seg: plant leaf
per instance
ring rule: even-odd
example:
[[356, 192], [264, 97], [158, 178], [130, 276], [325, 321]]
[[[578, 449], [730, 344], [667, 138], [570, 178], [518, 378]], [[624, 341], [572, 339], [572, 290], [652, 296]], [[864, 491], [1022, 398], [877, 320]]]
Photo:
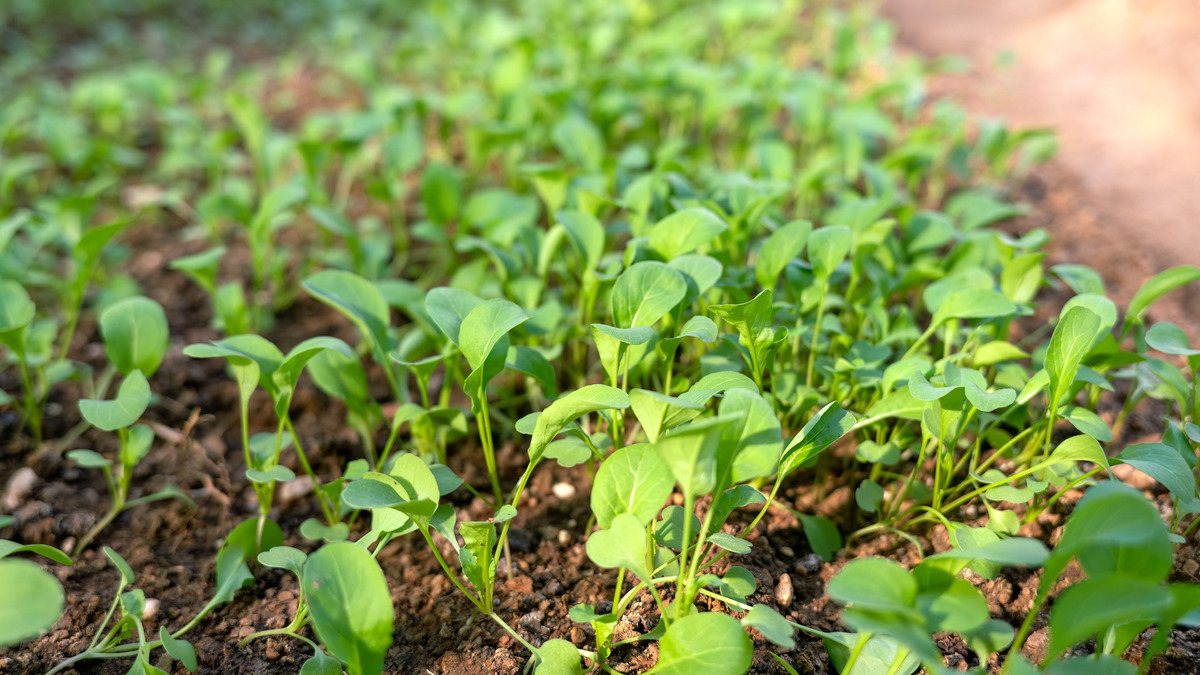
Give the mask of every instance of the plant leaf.
[[652, 261], [644, 261], [633, 264], [618, 277], [611, 291], [610, 304], [613, 318], [618, 327], [630, 328], [653, 325], [683, 300], [687, 292], [687, 285], [681, 274], [664, 263]]
[[86, 399], [79, 400], [80, 413], [90, 424], [104, 431], [114, 431], [131, 426], [138, 420], [148, 407], [151, 393], [146, 377], [140, 371], [134, 370], [122, 382], [115, 399], [110, 401]]
[[5, 601], [0, 604], [0, 646], [9, 646], [37, 636], [54, 625], [61, 616], [65, 603], [65, 595], [61, 585], [55, 577], [32, 561], [20, 559], [2, 559], [0, 563], [0, 587], [5, 588]]
[[1133, 324], [1140, 323], [1144, 314], [1155, 301], [1170, 291], [1200, 279], [1200, 268], [1184, 265], [1168, 269], [1157, 274], [1142, 285], [1130, 301], [1124, 324], [1124, 331], [1128, 331]]
[[756, 279], [761, 287], [774, 289], [787, 264], [798, 257], [803, 250], [813, 229], [812, 223], [804, 219], [790, 222], [771, 233], [763, 243], [758, 255], [755, 266]]
[[304, 567], [303, 584], [314, 629], [331, 654], [347, 665], [349, 672], [376, 675], [383, 671], [383, 659], [392, 642], [394, 614], [386, 579], [372, 556], [365, 548], [349, 542], [327, 544], [310, 555]]
[[644, 581], [651, 580], [651, 571], [647, 564], [648, 551], [646, 529], [638, 517], [632, 513], [620, 513], [613, 517], [608, 528], [593, 532], [588, 538], [585, 545], [586, 552], [590, 560], [600, 567], [609, 568], [624, 568], [631, 571]]
[[667, 261], [691, 252], [710, 243], [714, 239], [729, 228], [710, 210], [699, 208], [686, 208], [671, 214], [650, 228], [648, 234], [650, 248]]
[[1163, 443], [1153, 442], [1130, 445], [1114, 458], [1129, 465], [1150, 476], [1163, 485], [1176, 497], [1183, 499], [1190, 499], [1196, 497], [1196, 481], [1188, 464], [1175, 449]]
[[659, 643], [659, 659], [657, 665], [649, 672], [655, 675], [693, 675], [697, 673], [708, 675], [740, 675], [750, 668], [752, 661], [753, 644], [737, 619], [723, 613], [707, 612], [689, 615], [672, 623]]
[[141, 296], [135, 296], [117, 302], [105, 308], [99, 316], [99, 325], [109, 360], [126, 377], [134, 370], [140, 371], [148, 377], [152, 376], [162, 362], [169, 345], [168, 325], [165, 313], [161, 306], [151, 299]]
[[648, 525], [655, 517], [674, 487], [674, 479], [669, 467], [650, 444], [638, 444], [625, 447], [615, 452], [606, 459], [597, 472], [591, 493], [591, 507], [601, 528], [609, 528], [614, 518], [622, 513], [630, 513], [636, 516], [643, 526]]
[[185, 640], [175, 638], [168, 632], [165, 626], [160, 626], [159, 631], [159, 638], [165, 651], [174, 659], [183, 663], [186, 668], [191, 672], [195, 672], [198, 668], [196, 653], [194, 648], [191, 643]]

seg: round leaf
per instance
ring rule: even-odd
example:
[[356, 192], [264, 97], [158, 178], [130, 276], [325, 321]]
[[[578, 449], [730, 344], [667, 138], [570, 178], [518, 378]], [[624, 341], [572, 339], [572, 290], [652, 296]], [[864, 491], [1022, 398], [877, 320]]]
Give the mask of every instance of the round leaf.
[[99, 327], [104, 340], [108, 358], [121, 373], [127, 376], [136, 369], [147, 376], [152, 376], [161, 363], [169, 345], [169, 330], [164, 310], [157, 302], [142, 296], [136, 296], [119, 301], [107, 307], [99, 316]]
[[4, 588], [4, 602], [0, 603], [0, 646], [14, 645], [27, 639], [35, 637], [55, 624], [61, 615], [65, 602], [65, 596], [61, 585], [55, 577], [33, 562], [21, 559], [0, 559], [0, 588]]
[[693, 675], [697, 673], [708, 675], [739, 675], [749, 669], [752, 662], [753, 644], [737, 619], [722, 613], [707, 612], [687, 616], [671, 624], [659, 644], [659, 660], [653, 671], [657, 675]]

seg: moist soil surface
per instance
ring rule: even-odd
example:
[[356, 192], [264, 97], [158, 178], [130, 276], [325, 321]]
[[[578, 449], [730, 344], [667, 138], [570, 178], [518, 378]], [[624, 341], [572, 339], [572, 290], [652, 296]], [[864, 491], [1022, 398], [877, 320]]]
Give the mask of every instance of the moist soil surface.
[[[146, 413], [159, 438], [134, 475], [133, 499], [173, 483], [198, 503], [195, 509], [174, 501], [139, 507], [120, 515], [69, 568], [46, 563], [62, 582], [68, 597], [65, 615], [48, 635], [0, 652], [0, 673], [41, 673], [85, 649], [113, 599], [119, 575], [99, 550], [108, 545], [128, 559], [149, 602], [147, 633], [186, 623], [212, 597], [216, 549], [236, 524], [257, 514], [253, 491], [243, 476], [235, 385], [218, 361], [186, 358], [182, 347], [214, 338], [205, 293], [165, 266], [168, 260], [194, 252], [159, 224], [131, 231], [132, 273], [148, 294], [167, 309], [172, 349], [150, 384], [163, 398]], [[511, 533], [512, 569], [500, 563], [497, 613], [533, 645], [557, 637], [594, 650], [591, 628], [570, 621], [567, 610], [578, 604], [611, 602], [615, 577], [589, 563], [583, 547], [589, 515], [589, 477], [582, 465], [569, 469], [546, 463], [536, 473]], [[435, 558], [420, 538], [410, 537], [390, 544], [378, 557], [390, 585], [395, 613], [395, 642], [387, 656], [385, 673], [516, 674], [526, 666], [530, 654], [488, 618], [473, 616], [471, 605], [441, 573]], [[63, 460], [60, 446], [78, 421], [79, 389], [70, 383], [55, 388], [48, 407], [45, 444], [36, 448], [11, 413], [0, 414], [0, 476], [12, 477], [0, 497], [17, 521], [1, 537], [71, 549], [108, 506], [103, 477]], [[1156, 239], [1113, 236], [1131, 225], [1095, 195], [1094, 181], [1083, 180], [1068, 151], [1065, 159], [1034, 171], [1015, 191], [1032, 209], [1014, 229], [1046, 228], [1054, 238], [1050, 260], [1093, 264], [1124, 300], [1153, 272], [1195, 258], [1199, 249], [1157, 244]], [[768, 603], [792, 620], [822, 631], [840, 631], [837, 606], [825, 597], [824, 585], [849, 559], [878, 554], [911, 566], [919, 558], [914, 543], [888, 535], [859, 538], [826, 564], [810, 550], [798, 519], [785, 508], [773, 508], [751, 537], [752, 551], [735, 562], [751, 571], [759, 584], [752, 601]], [[239, 649], [238, 642], [252, 632], [285, 627], [297, 606], [297, 583], [289, 573], [255, 566], [255, 584], [205, 618], [186, 637], [196, 646], [201, 673], [296, 673], [312, 650], [291, 639], [260, 638]], [[293, 404], [293, 417], [318, 475], [331, 478], [362, 453], [339, 405], [303, 382]], [[780, 506], [832, 518], [845, 533], [864, 525], [853, 498], [851, 446], [837, 449], [818, 473], [796, 472], [780, 495]], [[281, 314], [268, 336], [285, 350], [306, 337], [325, 334], [353, 339], [354, 331], [340, 315], [304, 297]], [[1019, 625], [1032, 605], [1039, 573], [1011, 568], [990, 581], [977, 578], [994, 616]], [[755, 632], [754, 673], [785, 673], [769, 652], [777, 652], [800, 673], [834, 673], [820, 640], [799, 632], [793, 649], [772, 648]], [[300, 522], [320, 512], [310, 493], [281, 488], [272, 516], [288, 535], [287, 544], [310, 551], [317, 545], [298, 536]], [[1158, 675], [1200, 673], [1200, 633], [1176, 629], [1170, 649], [1156, 659], [1149, 671]], [[1184, 310], [1196, 304], [1196, 290], [1183, 289], [1156, 306], [1149, 320], [1176, 320], [1195, 336], [1197, 319]], [[1053, 544], [1078, 493], [1064, 499], [1021, 533]], [[476, 487], [488, 484], [476, 448], [467, 442], [450, 453], [450, 467]], [[1161, 415], [1148, 409], [1132, 415], [1115, 447], [1154, 438], [1161, 430]], [[71, 356], [100, 369], [106, 360], [96, 325], [85, 322], [76, 337]], [[650, 631], [658, 617], [649, 596], [636, 600], [616, 634], [619, 639]], [[643, 672], [656, 662], [656, 646], [636, 644], [616, 651], [611, 665], [620, 672]], [[1195, 538], [1178, 548], [1174, 581], [1200, 581], [1199, 549]], [[512, 485], [523, 468], [524, 445], [512, 438], [499, 454], [503, 484]], [[961, 639], [946, 635], [937, 640], [949, 666], [962, 669], [979, 664]], [[489, 507], [462, 489], [446, 497], [465, 519], [487, 519]], [[93, 429], [67, 446], [113, 453], [116, 439]], [[125, 673], [129, 660], [80, 662], [69, 673]], [[948, 548], [943, 529], [915, 532], [925, 554]], [[1026, 645], [1026, 656], [1039, 658], [1046, 641], [1044, 615]], [[1167, 506], [1167, 496], [1137, 472], [1121, 476]], [[157, 666], [173, 674], [187, 671], [159, 651]], [[269, 419], [269, 401], [254, 399], [259, 419]], [[1147, 643], [1144, 635], [1127, 654], [1134, 659]], [[749, 521], [743, 513], [726, 526], [733, 530]], [[239, 251], [233, 250], [225, 265], [237, 267]], [[938, 82], [938, 90], [952, 91], [961, 84]]]

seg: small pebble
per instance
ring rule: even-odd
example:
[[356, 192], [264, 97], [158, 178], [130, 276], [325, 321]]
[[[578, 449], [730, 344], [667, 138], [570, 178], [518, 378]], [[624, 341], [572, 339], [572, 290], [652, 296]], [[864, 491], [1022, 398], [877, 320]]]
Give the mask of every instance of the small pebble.
[[793, 598], [794, 594], [793, 586], [789, 574], [785, 573], [780, 576], [775, 591], [775, 598], [780, 607], [787, 608], [790, 604]]
[[818, 571], [821, 567], [822, 561], [819, 555], [813, 553], [796, 560], [794, 567], [795, 571], [802, 574], [812, 574]]
[[781, 555], [788, 558], [794, 558], [795, 556], [793, 549], [788, 546], [784, 545], [778, 547], [778, 550]]
[[21, 506], [32, 489], [37, 479], [36, 473], [30, 467], [21, 467], [14, 472], [8, 482], [3, 504], [4, 510], [10, 512]]
[[553, 494], [559, 499], [564, 500], [572, 498], [576, 493], [576, 489], [572, 484], [565, 482], [558, 482], [553, 485], [552, 490]]
[[160, 605], [160, 601], [155, 598], [146, 598], [142, 617], [145, 619], [151, 619], [156, 615]]
[[1181, 571], [1185, 574], [1195, 579], [1200, 571], [1200, 562], [1198, 562], [1194, 559], [1187, 559], [1181, 566]]
[[311, 478], [307, 475], [302, 475], [293, 480], [279, 484], [279, 500], [284, 504], [289, 504], [309, 494], [313, 491], [313, 483]]
[[566, 547], [570, 545], [572, 539], [570, 534], [567, 530], [563, 529], [558, 531], [557, 536], [558, 543], [562, 546]]

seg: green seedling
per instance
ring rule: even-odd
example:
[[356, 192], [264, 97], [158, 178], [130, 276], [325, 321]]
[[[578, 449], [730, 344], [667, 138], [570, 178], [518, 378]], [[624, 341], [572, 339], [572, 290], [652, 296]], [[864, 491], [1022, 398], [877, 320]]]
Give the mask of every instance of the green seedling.
[[[47, 675], [62, 671], [81, 661], [93, 659], [134, 658], [134, 669], [149, 673], [162, 672], [152, 664], [151, 653], [161, 646], [172, 659], [178, 660], [191, 672], [197, 669], [196, 653], [192, 645], [180, 637], [193, 629], [214, 610], [232, 599], [237, 591], [253, 584], [254, 578], [247, 565], [265, 547], [273, 548], [282, 544], [282, 532], [277, 524], [269, 520], [264, 526], [255, 520], [247, 520], [237, 526], [221, 546], [216, 559], [216, 584], [213, 597], [184, 625], [172, 632], [161, 626], [157, 641], [146, 634], [144, 623], [145, 595], [140, 589], [125, 590], [136, 581], [132, 567], [113, 549], [104, 546], [104, 553], [120, 575], [113, 601], [101, 623], [97, 626], [87, 649], [55, 666]], [[134, 637], [136, 642], [126, 642]]]
[[143, 297], [135, 297], [113, 304], [101, 314], [100, 325], [110, 363], [124, 377], [113, 400], [81, 399], [79, 409], [85, 421], [103, 431], [116, 432], [121, 443], [116, 462], [93, 451], [81, 449], [68, 451], [67, 457], [83, 468], [99, 469], [104, 473], [111, 500], [109, 509], [79, 541], [75, 550], [81, 551], [122, 512], [140, 505], [164, 499], [179, 499], [195, 509], [195, 502], [173, 485], [151, 495], [129, 500], [134, 468], [150, 453], [155, 434], [149, 426], [137, 423], [150, 404], [151, 392], [147, 378], [157, 370], [167, 350], [168, 333], [165, 315], [158, 303]]
[[[295, 474], [280, 462], [285, 443], [295, 446], [297, 459], [311, 481], [328, 525], [334, 527], [341, 519], [336, 492], [325, 490], [320, 479], [312, 469], [290, 416], [290, 408], [297, 384], [306, 367], [323, 353], [332, 352], [348, 359], [354, 359], [353, 351], [342, 341], [332, 337], [317, 337], [301, 342], [285, 355], [271, 342], [257, 335], [238, 335], [207, 344], [189, 345], [183, 353], [196, 358], [225, 358], [238, 383], [241, 415], [241, 430], [247, 477], [253, 485], [258, 499], [261, 523], [265, 523], [270, 511], [276, 483], [294, 480]], [[277, 421], [275, 431], [260, 438], [250, 436], [250, 398], [259, 387], [271, 397]]]

